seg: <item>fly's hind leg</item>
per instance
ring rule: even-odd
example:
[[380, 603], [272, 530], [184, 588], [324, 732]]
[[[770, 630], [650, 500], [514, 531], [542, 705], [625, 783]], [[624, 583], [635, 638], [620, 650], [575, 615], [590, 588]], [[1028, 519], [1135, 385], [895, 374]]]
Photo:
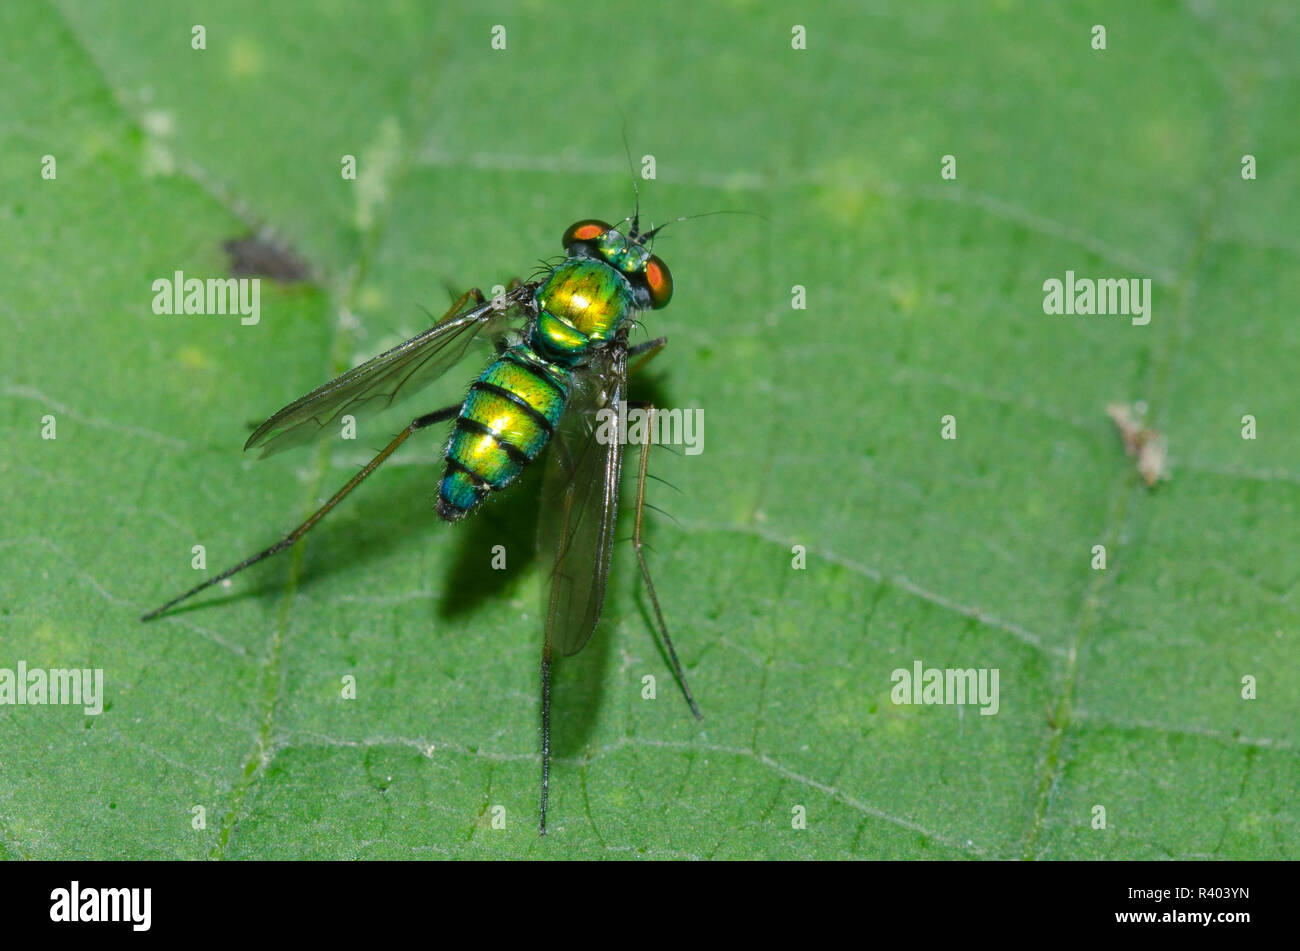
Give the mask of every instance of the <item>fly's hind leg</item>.
[[[666, 652], [690, 710], [697, 719], [702, 719], [702, 715], [695, 701], [672, 643], [643, 551], [643, 522], [650, 442], [648, 438], [641, 448], [638, 474], [633, 544], [640, 570], [648, 592]], [[634, 350], [648, 349], [648, 354], [637, 366], [642, 365], [663, 347], [666, 342], [666, 338], [660, 338], [628, 351], [630, 357]], [[629, 403], [629, 407], [647, 410], [647, 433], [655, 433], [655, 406], [645, 403]]]
[[170, 608], [211, 586], [227, 579], [247, 568], [290, 547], [300, 539], [367, 477], [372, 473], [414, 432], [456, 416], [460, 410], [460, 404], [417, 417], [364, 467], [324, 504], [294, 530], [279, 541], [215, 576], [206, 580], [141, 617], [141, 621], [148, 621], [158, 616]]

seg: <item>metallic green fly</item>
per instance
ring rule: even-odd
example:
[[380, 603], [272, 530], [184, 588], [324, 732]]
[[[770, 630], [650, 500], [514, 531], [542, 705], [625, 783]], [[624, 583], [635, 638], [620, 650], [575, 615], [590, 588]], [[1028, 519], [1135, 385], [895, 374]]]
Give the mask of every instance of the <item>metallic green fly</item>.
[[[629, 362], [636, 369], [666, 346], [664, 336], [630, 347], [627, 336], [642, 312], [667, 306], [674, 288], [669, 270], [648, 243], [663, 226], [639, 233], [639, 210], [616, 227], [592, 218], [574, 223], [563, 233], [564, 260], [528, 282], [515, 282], [498, 298], [488, 302], [477, 288], [465, 294], [432, 328], [315, 389], [271, 416], [251, 435], [244, 449], [261, 448], [263, 457], [317, 439], [347, 414], [362, 419], [416, 393], [457, 363], [480, 333], [493, 337], [498, 353], [473, 384], [463, 402], [417, 417], [330, 499], [283, 539], [142, 616], [146, 622], [208, 587], [292, 546], [417, 431], [454, 418], [436, 505], [439, 516], [452, 523], [475, 511], [490, 494], [507, 489], [549, 445], [540, 504], [538, 546], [550, 576], [544, 588], [545, 633], [541, 667], [542, 715], [542, 769], [539, 830], [545, 835], [550, 763], [550, 676], [553, 650], [571, 656], [586, 646], [602, 613], [614, 537], [624, 447], [618, 438], [599, 438], [598, 413], [605, 420], [634, 406], [647, 412], [653, 432], [654, 406], [626, 401]], [[649, 445], [644, 445], [639, 463], [633, 545], [666, 652], [693, 715], [701, 718], [674, 650], [642, 549], [642, 530]]]

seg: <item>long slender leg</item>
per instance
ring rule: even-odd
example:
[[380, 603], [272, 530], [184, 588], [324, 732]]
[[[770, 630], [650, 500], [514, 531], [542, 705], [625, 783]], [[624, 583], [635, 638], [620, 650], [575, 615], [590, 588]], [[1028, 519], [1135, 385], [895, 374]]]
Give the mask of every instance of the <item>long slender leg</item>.
[[640, 370], [666, 346], [667, 340], [665, 335], [652, 340], [646, 341], [628, 349], [627, 354], [629, 360], [644, 355], [644, 357], [629, 366], [628, 375], [632, 375]]
[[[672, 643], [643, 552], [642, 530], [650, 444], [648, 439], [642, 446], [639, 464], [633, 544], [643, 578], [651, 600], [662, 638], [674, 672], [693, 715], [698, 719], [702, 719], [702, 715], [694, 699]], [[636, 404], [648, 410], [648, 432], [655, 432], [655, 407], [651, 404]]]
[[453, 302], [448, 310], [441, 317], [437, 317], [421, 304], [415, 305], [426, 314], [434, 324], [445, 320], [464, 309], [471, 300], [478, 306], [487, 301], [480, 288], [474, 287], [457, 296], [454, 287], [448, 282], [445, 286], [453, 298]]
[[[644, 492], [647, 470], [645, 446], [643, 450], [638, 488], [635, 545], [643, 576], [650, 592], [661, 631], [676, 675], [692, 711], [697, 718], [702, 718], [688, 687], [667, 631], [641, 549], [641, 513], [644, 503]], [[549, 786], [550, 746], [551, 667], [552, 649], [548, 638], [544, 645], [541, 667], [542, 693], [542, 780], [540, 798], [540, 834], [545, 836]], [[628, 349], [629, 358], [643, 356], [628, 372], [637, 371], [666, 346], [666, 337], [659, 337]]]
[[546, 835], [546, 822], [548, 799], [550, 755], [550, 680], [551, 646], [549, 638], [545, 641], [541, 668], [542, 686], [542, 778], [540, 801], [540, 835]]
[[448, 280], [442, 283], [453, 302], [450, 309], [444, 318], [461, 310], [472, 298], [478, 305], [484, 303], [486, 299], [479, 288], [475, 287], [463, 293], [457, 291], [456, 287]]
[[141, 616], [141, 621], [149, 621], [175, 605], [257, 563], [290, 547], [301, 538], [346, 496], [385, 461], [413, 432], [453, 417], [459, 412], [460, 406], [456, 405], [427, 414], [414, 420], [331, 498], [293, 531], [274, 544], [215, 576], [206, 580], [155, 609]]

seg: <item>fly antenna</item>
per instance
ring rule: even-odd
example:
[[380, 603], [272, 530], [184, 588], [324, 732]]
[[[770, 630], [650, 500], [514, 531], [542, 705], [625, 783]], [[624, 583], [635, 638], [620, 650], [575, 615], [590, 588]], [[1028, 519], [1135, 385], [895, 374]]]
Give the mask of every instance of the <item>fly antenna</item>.
[[624, 120], [622, 131], [622, 137], [632, 179], [634, 194], [634, 214], [632, 218], [632, 226], [630, 236], [632, 240], [636, 240], [639, 230], [639, 189], [635, 167], [631, 153], [627, 135], [626, 120]]
[[665, 222], [645, 233], [642, 237], [642, 241], [652, 238], [657, 233], [671, 224], [683, 221], [712, 216], [730, 214], [752, 216], [767, 220], [765, 216], [755, 212], [739, 210], [719, 210], [706, 213], [678, 217]]

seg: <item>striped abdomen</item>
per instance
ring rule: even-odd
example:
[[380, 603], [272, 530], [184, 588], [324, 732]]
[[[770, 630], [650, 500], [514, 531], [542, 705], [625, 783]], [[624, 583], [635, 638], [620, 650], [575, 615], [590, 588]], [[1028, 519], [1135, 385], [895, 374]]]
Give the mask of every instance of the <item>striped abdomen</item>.
[[439, 490], [437, 513], [452, 522], [473, 511], [491, 491], [504, 490], [545, 447], [562, 414], [568, 397], [569, 371], [557, 366], [544, 364], [523, 346], [508, 349], [495, 360], [472, 386], [458, 417], [445, 453], [446, 469]]

